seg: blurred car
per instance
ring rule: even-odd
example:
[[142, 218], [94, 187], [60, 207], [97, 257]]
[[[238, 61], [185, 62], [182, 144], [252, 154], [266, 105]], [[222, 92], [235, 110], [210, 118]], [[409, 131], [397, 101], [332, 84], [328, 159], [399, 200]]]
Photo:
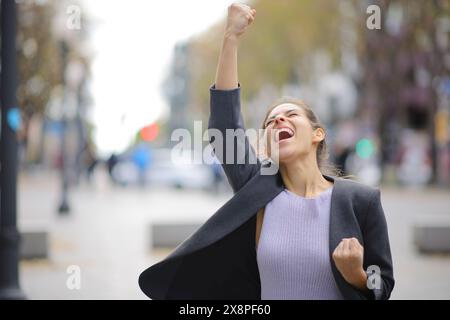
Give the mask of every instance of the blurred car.
[[[144, 180], [146, 185], [153, 186], [162, 186], [178, 188], [197, 189], [211, 189], [214, 185], [214, 174], [211, 168], [205, 164], [195, 164], [191, 162], [190, 153], [186, 153], [182, 155], [174, 156], [171, 149], [152, 149], [152, 160], [145, 172]], [[115, 178], [123, 185], [132, 185], [140, 183], [140, 173], [138, 168], [131, 158], [123, 157], [123, 160], [119, 162], [114, 170]]]

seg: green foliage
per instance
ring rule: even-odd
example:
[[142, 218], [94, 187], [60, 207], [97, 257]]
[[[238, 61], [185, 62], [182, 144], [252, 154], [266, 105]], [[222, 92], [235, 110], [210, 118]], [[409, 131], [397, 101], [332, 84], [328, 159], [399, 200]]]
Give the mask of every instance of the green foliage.
[[17, 61], [19, 76], [18, 96], [19, 104], [26, 115], [30, 116], [36, 112], [42, 113], [49, 99], [52, 88], [61, 82], [61, 64], [58, 44], [52, 35], [51, 30], [54, 13], [54, 1], [49, 1], [42, 4], [38, 4], [34, 2], [24, 2], [18, 5]]
[[[306, 80], [310, 79], [310, 59], [317, 50], [324, 50], [329, 53], [336, 64], [339, 60], [339, 1], [313, 0], [282, 0], [276, 1], [260, 0], [252, 2], [252, 6], [257, 10], [256, 20], [243, 36], [239, 53], [239, 80], [246, 89], [242, 92], [244, 100], [250, 98], [256, 94], [264, 84], [272, 84], [279, 88], [290, 81], [294, 77]], [[216, 68], [224, 27], [224, 20], [206, 32], [192, 41], [190, 60], [194, 103], [207, 107], [209, 93], [207, 89], [214, 80]]]

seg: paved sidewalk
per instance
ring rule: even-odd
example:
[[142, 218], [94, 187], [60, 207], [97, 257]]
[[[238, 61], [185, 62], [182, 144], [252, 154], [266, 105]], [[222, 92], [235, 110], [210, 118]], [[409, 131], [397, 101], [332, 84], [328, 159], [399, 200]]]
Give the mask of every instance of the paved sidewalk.
[[[137, 283], [140, 272], [167, 255], [169, 250], [150, 251], [150, 230], [151, 221], [194, 221], [203, 222], [225, 202], [227, 196], [206, 195], [199, 191], [187, 191], [149, 188], [144, 190], [137, 188], [110, 187], [106, 176], [100, 174], [99, 183], [95, 186], [84, 185], [70, 191], [70, 203], [72, 210], [69, 216], [58, 216], [56, 210], [59, 197], [58, 178], [55, 174], [45, 179], [40, 176], [32, 177], [21, 177], [19, 185], [19, 225], [22, 229], [29, 228], [47, 228], [50, 234], [50, 258], [46, 260], [30, 260], [21, 262], [21, 285], [30, 299], [139, 299], [146, 298], [141, 292]], [[65, 272], [70, 265], [78, 265], [81, 269], [81, 290], [67, 290], [66, 282], [69, 275]]]
[[[50, 258], [46, 260], [30, 260], [21, 262], [21, 285], [30, 299], [145, 299], [137, 284], [138, 275], [142, 270], [166, 256], [169, 250], [151, 251], [149, 243], [149, 230], [151, 221], [170, 221], [203, 222], [229, 198], [230, 194], [216, 196], [197, 191], [187, 191], [151, 188], [144, 189], [111, 187], [104, 173], [99, 172], [96, 186], [90, 186], [85, 183], [70, 191], [70, 203], [73, 210], [69, 216], [61, 217], [56, 212], [59, 196], [59, 180], [57, 174], [20, 176], [19, 185], [19, 224], [20, 228], [47, 228], [50, 233]], [[447, 190], [429, 190], [419, 191], [382, 188], [382, 200], [388, 222], [394, 261], [396, 284], [392, 299], [450, 299], [450, 255], [419, 255], [412, 245], [412, 226], [417, 217], [432, 214], [450, 214], [450, 197]], [[69, 275], [65, 272], [71, 264], [81, 267], [81, 290], [69, 290], [65, 284]]]

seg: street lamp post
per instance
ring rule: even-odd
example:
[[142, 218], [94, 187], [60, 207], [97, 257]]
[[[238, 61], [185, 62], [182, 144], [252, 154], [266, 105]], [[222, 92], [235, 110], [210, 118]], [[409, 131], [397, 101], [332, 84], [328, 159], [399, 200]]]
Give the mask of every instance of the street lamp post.
[[16, 200], [17, 196], [17, 163], [18, 159], [16, 130], [18, 129], [18, 113], [16, 91], [17, 85], [16, 52], [16, 7], [15, 0], [1, 0], [1, 7], [1, 108], [0, 171], [0, 299], [21, 299], [25, 297], [19, 286], [19, 244], [20, 236], [16, 226], [17, 206]]
[[67, 90], [65, 80], [65, 71], [67, 62], [67, 58], [68, 50], [67, 45], [65, 41], [60, 41], [60, 50], [62, 65], [62, 71], [61, 78], [63, 82], [64, 90], [62, 105], [62, 117], [61, 122], [62, 126], [61, 137], [61, 182], [62, 182], [61, 189], [61, 198], [60, 203], [58, 209], [58, 214], [63, 215], [69, 214], [70, 208], [68, 201], [68, 186], [69, 188], [68, 165], [67, 166], [68, 159], [66, 145], [67, 123], [66, 111], [67, 95]]

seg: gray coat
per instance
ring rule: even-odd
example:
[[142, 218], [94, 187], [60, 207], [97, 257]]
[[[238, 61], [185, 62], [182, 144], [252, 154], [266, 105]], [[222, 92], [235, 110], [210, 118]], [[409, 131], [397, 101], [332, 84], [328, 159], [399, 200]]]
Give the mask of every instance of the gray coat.
[[[245, 146], [245, 163], [236, 165], [224, 164], [223, 168], [234, 191], [234, 196], [216, 212], [195, 232], [172, 252], [169, 256], [145, 270], [139, 277], [139, 284], [143, 292], [152, 299], [260, 299], [261, 288], [255, 249], [256, 213], [282, 191], [284, 187], [280, 174], [268, 175], [261, 175], [261, 167], [270, 164], [247, 160], [256, 158], [246, 136], [239, 136], [235, 147]], [[325, 179], [334, 182], [331, 200], [329, 243], [330, 262], [335, 280], [344, 298], [349, 299], [388, 299], [394, 286], [393, 270], [387, 226], [381, 202], [379, 189], [341, 178], [324, 175]], [[381, 273], [381, 287], [363, 292], [358, 290], [345, 281], [337, 269], [332, 258], [332, 253], [341, 240], [341, 238], [356, 237], [364, 248], [364, 269], [372, 265], [379, 266]], [[209, 127], [224, 133], [226, 129], [244, 129], [240, 108], [240, 88], [232, 90], [216, 90], [213, 85], [210, 89], [211, 97]], [[225, 158], [225, 147], [221, 150]]]

